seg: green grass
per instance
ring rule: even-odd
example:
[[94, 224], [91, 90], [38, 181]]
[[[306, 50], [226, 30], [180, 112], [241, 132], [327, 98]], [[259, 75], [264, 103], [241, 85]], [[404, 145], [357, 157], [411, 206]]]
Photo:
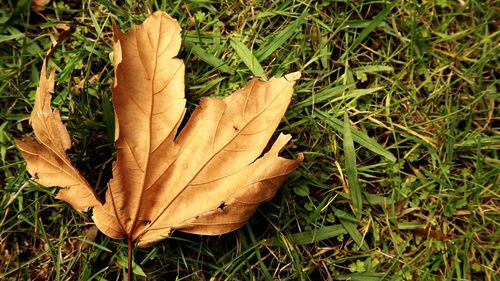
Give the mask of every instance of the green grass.
[[303, 151], [306, 159], [272, 201], [261, 206], [248, 225], [233, 233], [217, 237], [204, 237], [179, 233], [150, 249], [135, 249], [136, 280], [150, 279], [218, 280], [500, 280], [500, 159], [499, 29], [498, 4], [494, 0], [378, 1], [279, 1], [161, 1], [119, 1], [127, 4], [116, 5], [110, 0], [86, 1], [52, 1], [41, 14], [30, 11], [28, 0], [6, 0], [0, 4], [0, 238], [0, 280], [120, 280], [126, 271], [126, 243], [98, 235], [91, 244], [82, 243], [92, 225], [90, 215], [80, 215], [65, 203], [54, 198], [58, 189], [39, 186], [31, 180], [13, 140], [31, 133], [28, 120], [43, 58], [51, 46], [51, 38], [61, 36], [56, 24], [67, 23], [75, 30], [54, 52], [51, 63], [56, 69], [57, 83], [52, 106], [59, 109], [74, 141], [69, 156], [98, 192], [103, 196], [113, 160], [113, 111], [110, 103], [113, 68], [110, 60], [112, 20], [127, 30], [132, 23], [140, 23], [151, 11], [162, 9], [178, 19], [183, 29], [184, 44], [181, 55], [186, 64], [186, 88], [190, 112], [204, 96], [225, 96], [245, 83], [252, 76], [268, 77], [302, 71], [293, 100], [278, 131], [293, 134], [293, 142], [283, 154], [293, 157]]

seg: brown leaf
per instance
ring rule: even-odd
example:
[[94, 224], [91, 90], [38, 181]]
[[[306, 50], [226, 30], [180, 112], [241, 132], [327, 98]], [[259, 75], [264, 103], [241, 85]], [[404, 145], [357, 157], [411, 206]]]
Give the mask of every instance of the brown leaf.
[[92, 244], [88, 242], [94, 242], [97, 236], [98, 230], [98, 229], [95, 225], [88, 228], [83, 231], [83, 240], [78, 240], [75, 246], [81, 250], [83, 253], [92, 247]]
[[413, 232], [415, 235], [422, 236], [430, 238], [434, 238], [440, 240], [446, 241], [451, 239], [449, 235], [440, 230], [433, 230], [433, 229], [429, 227], [424, 227], [426, 228], [418, 228], [413, 230]]
[[32, 0], [31, 3], [31, 9], [35, 12], [41, 12], [45, 10], [45, 6], [51, 1], [49, 0]]
[[[113, 178], [109, 182], [104, 205], [92, 200], [93, 213], [93, 219], [100, 230], [110, 237], [137, 241], [139, 246], [146, 247], [168, 236], [175, 230], [198, 234], [215, 235], [226, 233], [241, 227], [255, 211], [260, 203], [270, 200], [284, 180], [301, 163], [302, 155], [296, 161], [277, 156], [292, 136], [281, 134], [267, 152], [260, 157], [284, 114], [293, 94], [293, 86], [300, 74], [294, 73], [265, 82], [254, 79], [244, 88], [223, 99], [203, 98], [185, 126], [177, 136], [177, 131], [185, 114], [184, 81], [184, 63], [176, 57], [181, 45], [180, 27], [177, 22], [165, 13], [156, 12], [141, 25], [133, 26], [129, 34], [124, 34], [114, 25], [114, 47], [115, 83], [112, 90], [116, 124], [115, 141], [117, 159], [113, 166]], [[56, 111], [58, 135], [64, 135], [60, 143], [47, 145], [31, 144], [49, 151], [53, 157], [62, 158], [61, 154], [69, 145], [69, 137]], [[46, 166], [33, 164], [39, 157], [34, 160], [24, 151], [30, 174], [39, 174]], [[65, 179], [58, 174], [50, 181], [40, 181], [45, 185], [67, 185]], [[53, 169], [66, 169], [67, 163], [62, 161], [44, 161]], [[81, 199], [63, 198], [73, 205], [80, 203]], [[51, 120], [46, 118], [45, 131], [49, 136], [49, 127]], [[37, 126], [32, 120], [37, 138], [41, 143]], [[78, 191], [86, 191], [88, 186], [80, 185]]]
[[53, 112], [50, 107], [51, 94], [54, 86], [54, 70], [52, 70], [48, 79], [46, 76], [46, 67], [45, 62], [42, 67], [39, 85], [36, 92], [35, 104], [30, 117], [30, 123], [34, 131], [37, 142], [30, 138], [26, 138], [22, 140], [16, 140], [16, 144], [27, 163], [27, 169], [29, 173], [35, 177], [37, 182], [46, 186], [58, 186], [63, 187], [56, 196], [58, 198], [66, 201], [79, 211], [86, 211], [95, 206], [100, 204], [92, 189], [87, 182], [74, 167], [71, 163], [65, 151], [71, 146], [71, 141], [68, 133], [60, 117], [59, 111], [56, 108]]

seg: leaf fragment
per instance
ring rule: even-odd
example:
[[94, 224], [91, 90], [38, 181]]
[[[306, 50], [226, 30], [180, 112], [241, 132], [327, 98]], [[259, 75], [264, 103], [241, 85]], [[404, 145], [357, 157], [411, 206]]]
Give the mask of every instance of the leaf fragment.
[[30, 123], [35, 134], [36, 141], [30, 138], [15, 141], [16, 144], [27, 163], [27, 169], [30, 174], [35, 177], [38, 183], [47, 186], [59, 186], [63, 188], [57, 193], [57, 198], [66, 201], [79, 211], [87, 211], [91, 208], [101, 204], [90, 186], [87, 182], [71, 163], [65, 151], [71, 147], [71, 141], [66, 128], [62, 122], [58, 109], [52, 111], [50, 107], [51, 96], [54, 86], [54, 70], [51, 71], [49, 78], [46, 77], [46, 65], [44, 61], [41, 72], [39, 85], [36, 92], [35, 103], [30, 118]]

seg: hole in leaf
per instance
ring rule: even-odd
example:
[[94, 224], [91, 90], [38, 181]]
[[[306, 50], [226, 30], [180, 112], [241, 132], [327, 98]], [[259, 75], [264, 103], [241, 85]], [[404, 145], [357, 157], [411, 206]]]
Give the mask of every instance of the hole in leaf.
[[226, 206], [225, 202], [222, 202], [218, 207], [218, 209], [222, 210], [220, 211], [224, 210], [224, 209]]

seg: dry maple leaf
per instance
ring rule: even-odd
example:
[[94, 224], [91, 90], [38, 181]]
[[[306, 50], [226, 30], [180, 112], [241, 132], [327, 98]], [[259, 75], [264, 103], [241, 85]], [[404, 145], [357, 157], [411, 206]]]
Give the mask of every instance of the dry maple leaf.
[[264, 82], [254, 79], [244, 88], [223, 99], [207, 98], [202, 100], [178, 135], [177, 131], [185, 113], [184, 82], [184, 63], [176, 57], [181, 45], [180, 27], [177, 22], [165, 13], [157, 11], [141, 25], [133, 26], [130, 32], [125, 35], [114, 25], [114, 47], [115, 83], [112, 90], [116, 124], [115, 141], [117, 159], [113, 166], [113, 177], [109, 184], [103, 205], [86, 181], [72, 165], [65, 152], [70, 146], [70, 138], [57, 110], [50, 110], [50, 101], [54, 83], [54, 70], [47, 79], [44, 63], [30, 120], [37, 141], [27, 138], [16, 143], [26, 161], [29, 173], [42, 185], [62, 187], [57, 196], [81, 211], [93, 210], [93, 220], [103, 233], [113, 238], [137, 242], [138, 246], [145, 247], [167, 237], [175, 230], [196, 234], [217, 235], [232, 231], [246, 223], [259, 204], [272, 198], [283, 181], [301, 163], [302, 155], [296, 161], [279, 157], [278, 153], [290, 139], [289, 135], [280, 134], [270, 149], [259, 159], [284, 114], [292, 96], [294, 82], [301, 76], [297, 72]]

